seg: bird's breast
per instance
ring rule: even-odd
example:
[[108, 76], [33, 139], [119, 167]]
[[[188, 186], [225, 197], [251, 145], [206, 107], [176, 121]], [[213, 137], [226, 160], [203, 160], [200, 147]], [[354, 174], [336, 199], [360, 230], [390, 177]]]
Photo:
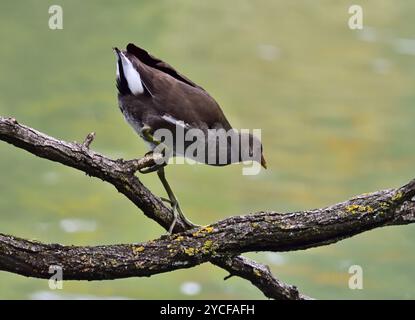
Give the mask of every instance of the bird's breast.
[[119, 107], [127, 123], [133, 128], [135, 132], [141, 136], [143, 139], [142, 132], [143, 126], [144, 126], [142, 117], [142, 113], [140, 109], [135, 105], [128, 102], [128, 101], [129, 100], [124, 97], [119, 97]]

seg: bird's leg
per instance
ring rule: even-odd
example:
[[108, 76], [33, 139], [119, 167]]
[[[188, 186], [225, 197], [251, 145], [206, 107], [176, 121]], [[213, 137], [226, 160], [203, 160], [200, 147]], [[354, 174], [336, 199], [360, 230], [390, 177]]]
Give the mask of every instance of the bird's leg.
[[144, 125], [141, 130], [141, 133], [144, 139], [149, 142], [157, 145], [161, 144], [161, 141], [156, 140], [152, 134], [151, 133], [151, 127], [147, 126], [149, 125]]
[[[146, 125], [142, 127], [141, 133], [142, 135], [145, 140], [158, 146], [163, 145], [161, 141], [156, 140], [152, 134], [151, 133], [151, 128]], [[139, 173], [145, 174], [153, 172], [158, 170], [163, 167], [168, 163], [164, 162], [161, 164], [156, 164], [147, 168], [139, 169]], [[147, 156], [154, 153], [152, 149], [144, 155]], [[166, 146], [165, 145], [163, 150], [165, 150]]]
[[169, 229], [169, 233], [173, 233], [172, 232], [177, 221], [177, 218], [180, 217], [185, 224], [190, 227], [196, 226], [191, 222], [191, 221], [186, 218], [181, 209], [179, 203], [166, 179], [164, 169], [164, 167], [160, 167], [157, 172], [158, 176], [164, 187], [168, 195], [169, 199], [169, 203], [171, 204], [174, 216], [174, 219]]
[[[156, 171], [161, 182], [168, 195], [169, 199], [161, 198], [163, 201], [168, 202], [171, 206], [174, 216], [173, 221], [169, 229], [169, 233], [172, 233], [178, 217], [180, 216], [181, 220], [190, 228], [195, 226], [191, 221], [186, 218], [181, 209], [178, 201], [165, 177], [164, 166], [168, 163], [164, 162], [163, 164], [156, 164], [148, 168], [138, 170], [141, 173], [148, 173]], [[145, 140], [158, 146], [163, 145], [163, 151], [166, 152], [167, 148], [162, 142], [155, 139], [151, 132], [151, 128], [145, 125], [142, 129], [141, 133]], [[146, 155], [151, 153], [154, 151], [149, 151]]]

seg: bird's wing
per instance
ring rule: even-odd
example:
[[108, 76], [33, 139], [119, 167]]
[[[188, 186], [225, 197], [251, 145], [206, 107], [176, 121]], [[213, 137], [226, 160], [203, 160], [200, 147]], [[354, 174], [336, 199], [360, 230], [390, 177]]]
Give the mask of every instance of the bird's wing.
[[[164, 103], [159, 103], [157, 107], [161, 114], [168, 114], [169, 118], [160, 118], [164, 121], [171, 124], [175, 121], [183, 121], [186, 125], [198, 127], [202, 121], [208, 128], [222, 127], [228, 130], [231, 126], [217, 102], [210, 96], [208, 92], [185, 76], [176, 71], [174, 68], [167, 63], [151, 55], [145, 50], [130, 43], [126, 48], [128, 53], [136, 57], [143, 64], [157, 70], [170, 76], [181, 84], [186, 84], [179, 90], [175, 90], [173, 94], [167, 97], [164, 92], [163, 98], [165, 98]], [[149, 87], [144, 83], [146, 79], [144, 72], [143, 75], [144, 85], [148, 91], [157, 94], [157, 90], [153, 88], [150, 81], [148, 81]], [[188, 112], [183, 112], [184, 108]]]
[[151, 67], [159, 70], [171, 76], [177, 80], [185, 83], [191, 86], [202, 90], [206, 92], [204, 89], [177, 71], [169, 64], [157, 58], [150, 54], [145, 50], [131, 43], [127, 44], [127, 51], [135, 56], [143, 63]]

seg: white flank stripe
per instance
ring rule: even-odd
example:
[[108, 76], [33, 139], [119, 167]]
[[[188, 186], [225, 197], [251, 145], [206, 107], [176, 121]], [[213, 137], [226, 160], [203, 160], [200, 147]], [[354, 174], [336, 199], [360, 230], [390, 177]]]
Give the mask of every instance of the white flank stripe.
[[166, 114], [161, 117], [168, 122], [169, 122], [177, 126], [184, 128], [189, 128], [190, 126], [183, 121], [181, 120], [179, 120], [169, 115]]

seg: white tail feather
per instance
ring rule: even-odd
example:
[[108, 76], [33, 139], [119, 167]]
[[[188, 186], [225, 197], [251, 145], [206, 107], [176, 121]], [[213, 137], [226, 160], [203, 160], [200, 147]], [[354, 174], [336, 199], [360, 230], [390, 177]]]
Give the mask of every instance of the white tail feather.
[[144, 92], [144, 88], [141, 79], [139, 72], [136, 70], [130, 60], [121, 52], [120, 53], [121, 59], [124, 75], [130, 90], [134, 95], [142, 94]]

